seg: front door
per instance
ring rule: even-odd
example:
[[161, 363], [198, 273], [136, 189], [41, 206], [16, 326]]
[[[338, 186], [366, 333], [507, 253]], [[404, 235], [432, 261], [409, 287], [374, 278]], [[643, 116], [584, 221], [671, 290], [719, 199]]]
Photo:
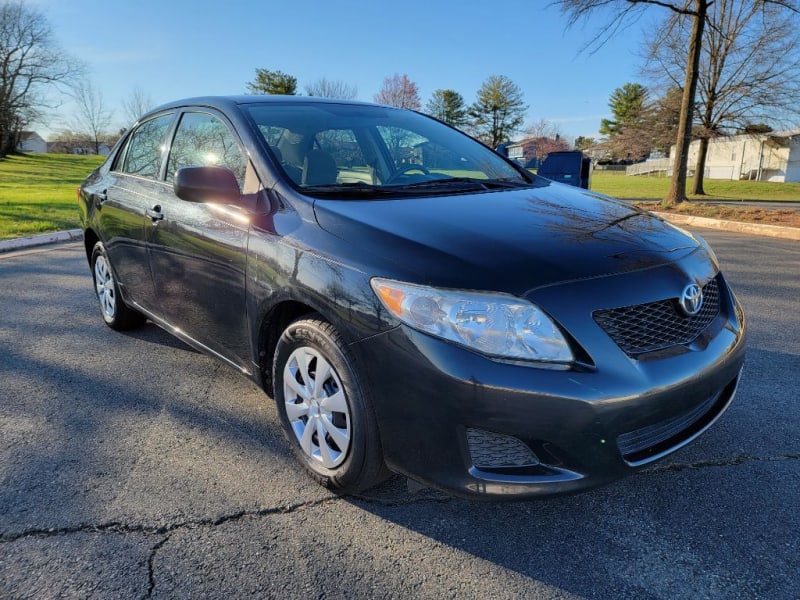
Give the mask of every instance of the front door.
[[126, 301], [152, 312], [157, 312], [158, 308], [146, 249], [146, 213], [163, 187], [163, 183], [158, 181], [166, 137], [175, 117], [174, 112], [157, 116], [142, 123], [130, 136], [112, 165], [107, 189], [93, 190], [93, 200], [98, 206], [97, 213], [105, 236], [104, 245]]
[[211, 203], [187, 202], [177, 198], [172, 190], [172, 184], [176, 171], [182, 167], [211, 165], [226, 167], [235, 173], [242, 189], [249, 164], [230, 128], [217, 116], [204, 112], [186, 112], [181, 115], [170, 150], [165, 177], [164, 192], [151, 208], [148, 229], [150, 265], [161, 314], [168, 323], [245, 371], [252, 362], [246, 304], [246, 256], [250, 214], [241, 206], [229, 206]]

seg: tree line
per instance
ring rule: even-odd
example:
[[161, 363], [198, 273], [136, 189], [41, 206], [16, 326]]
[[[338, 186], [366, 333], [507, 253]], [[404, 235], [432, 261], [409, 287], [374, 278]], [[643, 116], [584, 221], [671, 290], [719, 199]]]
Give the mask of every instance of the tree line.
[[[609, 104], [616, 119], [604, 122], [602, 131], [609, 147], [637, 155], [636, 143], [663, 145], [674, 137], [673, 172], [670, 189], [663, 202], [668, 205], [685, 201], [689, 146], [692, 139], [699, 139], [700, 145], [692, 189], [693, 194], [703, 194], [703, 180], [709, 139], [732, 132], [760, 129], [795, 118], [800, 112], [797, 96], [800, 91], [800, 3], [796, 0], [555, 0], [571, 24], [595, 22], [598, 14], [607, 18], [588, 46], [597, 48], [652, 10], [661, 12], [663, 19], [646, 32], [644, 73], [664, 94], [654, 102], [649, 102], [649, 90], [638, 84], [628, 84], [615, 91]], [[659, 111], [664, 120], [653, 118]]]
[[[528, 107], [525, 103], [521, 88], [506, 76], [498, 75], [490, 76], [479, 88], [475, 102], [469, 106], [460, 92], [452, 89], [438, 89], [434, 91], [427, 103], [423, 106], [416, 83], [405, 74], [395, 74], [384, 79], [380, 89], [374, 96], [374, 101], [381, 104], [424, 112], [454, 127], [464, 130], [493, 147], [508, 140], [521, 129]], [[257, 68], [255, 78], [247, 84], [248, 92], [256, 94], [298, 95], [298, 78], [281, 71]], [[311, 96], [351, 99], [357, 96], [355, 88], [342, 82], [323, 79], [306, 86], [306, 93]]]
[[[640, 159], [655, 150], [665, 152], [675, 146], [673, 177], [666, 203], [685, 200], [689, 142], [695, 138], [701, 143], [691, 192], [703, 194], [703, 176], [709, 141], [715, 137], [740, 132], [763, 132], [791, 121], [800, 113], [800, 0], [554, 0], [572, 25], [582, 21], [597, 23], [597, 14], [606, 20], [586, 48], [597, 48], [650, 11], [660, 11], [663, 20], [647, 30], [642, 75], [647, 85], [630, 81], [614, 91], [609, 102], [612, 118], [602, 120], [598, 139], [581, 136], [574, 141], [578, 149], [599, 145], [611, 158]], [[90, 139], [97, 151], [101, 142], [111, 143], [122, 131], [108, 133], [114, 118], [99, 92], [86, 77], [86, 67], [59, 47], [45, 16], [36, 6], [21, 0], [0, 0], [0, 157], [14, 152], [23, 129], [40, 120], [48, 108], [45, 91], [53, 86], [73, 98], [76, 108], [60, 137], [67, 138], [76, 130], [83, 140]], [[454, 89], [436, 89], [423, 107], [416, 84], [405, 73], [386, 77], [374, 100], [380, 103], [423, 111], [495, 147], [519, 134], [528, 108], [519, 85], [502, 75], [492, 75], [480, 85], [474, 102], [470, 104]], [[298, 94], [297, 78], [277, 70], [256, 69], [256, 77], [246, 85], [251, 93]], [[356, 87], [340, 81], [323, 78], [305, 85], [307, 95], [355, 99]], [[561, 149], [567, 145], [553, 125], [541, 121], [525, 131], [528, 136], [544, 141], [538, 148]], [[135, 87], [122, 106], [130, 123], [154, 105], [149, 95]]]

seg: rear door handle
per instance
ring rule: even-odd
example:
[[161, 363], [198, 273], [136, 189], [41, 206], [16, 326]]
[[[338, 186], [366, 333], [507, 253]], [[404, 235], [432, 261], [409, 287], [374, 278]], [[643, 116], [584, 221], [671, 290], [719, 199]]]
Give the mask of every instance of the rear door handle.
[[150, 217], [154, 223], [164, 219], [164, 215], [161, 211], [161, 205], [156, 205], [151, 208], [145, 211], [146, 216]]

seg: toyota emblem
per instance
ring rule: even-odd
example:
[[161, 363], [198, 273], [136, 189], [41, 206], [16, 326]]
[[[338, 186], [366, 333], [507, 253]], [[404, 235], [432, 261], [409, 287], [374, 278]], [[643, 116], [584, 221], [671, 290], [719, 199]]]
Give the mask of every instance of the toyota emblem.
[[685, 287], [679, 299], [680, 307], [687, 316], [694, 316], [701, 310], [703, 302], [703, 293], [701, 287], [695, 283], [691, 283]]

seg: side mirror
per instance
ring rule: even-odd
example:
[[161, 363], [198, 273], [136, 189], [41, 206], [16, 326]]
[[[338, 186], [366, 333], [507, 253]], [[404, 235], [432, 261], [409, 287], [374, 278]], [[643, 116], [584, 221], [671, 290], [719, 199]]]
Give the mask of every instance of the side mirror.
[[175, 174], [173, 186], [176, 197], [189, 202], [215, 202], [225, 204], [233, 204], [238, 203], [241, 197], [241, 192], [235, 176], [231, 170], [222, 167], [206, 166], [199, 167], [187, 167], [179, 169]]

